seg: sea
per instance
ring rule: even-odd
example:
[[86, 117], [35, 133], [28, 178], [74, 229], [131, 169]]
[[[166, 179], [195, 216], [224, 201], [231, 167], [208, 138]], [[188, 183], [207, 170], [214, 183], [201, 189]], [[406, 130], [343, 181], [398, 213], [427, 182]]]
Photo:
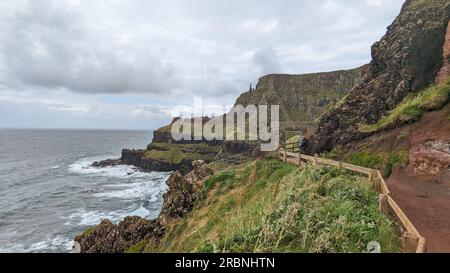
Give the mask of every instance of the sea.
[[96, 161], [120, 157], [122, 148], [144, 148], [151, 141], [152, 131], [74, 130], [14, 129], [0, 129], [0, 252], [36, 252], [41, 253], [68, 252], [72, 249], [74, 237], [90, 227], [100, 223], [101, 219], [108, 219], [115, 223], [128, 216], [138, 216], [152, 219], [157, 217], [162, 205], [163, 195], [167, 190], [166, 181], [170, 174], [155, 172], [150, 173], [142, 172], [131, 166], [121, 166], [102, 168], [94, 168], [89, 165]]

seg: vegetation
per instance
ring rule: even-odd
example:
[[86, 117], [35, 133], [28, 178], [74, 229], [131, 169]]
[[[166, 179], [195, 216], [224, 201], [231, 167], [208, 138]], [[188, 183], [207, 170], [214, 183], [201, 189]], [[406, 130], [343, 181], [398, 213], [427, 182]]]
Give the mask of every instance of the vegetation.
[[146, 243], [145, 241], [141, 241], [141, 242], [129, 248], [126, 252], [127, 253], [142, 253], [144, 251]]
[[83, 232], [82, 236], [88, 236], [90, 235], [96, 230], [95, 227], [90, 227], [92, 228], [89, 228], [85, 231]]
[[413, 122], [421, 118], [425, 112], [439, 110], [449, 102], [450, 98], [450, 78], [442, 84], [438, 86], [432, 86], [418, 93], [409, 95], [393, 110], [386, 116], [381, 119], [377, 123], [368, 125], [366, 124], [360, 126], [358, 131], [369, 133], [378, 131], [389, 127], [399, 122]]
[[[339, 160], [360, 166], [379, 170], [384, 177], [389, 177], [391, 174], [394, 167], [395, 166], [401, 167], [409, 165], [409, 154], [408, 150], [400, 150], [396, 151], [384, 152], [378, 151], [378, 152], [367, 150], [347, 151], [339, 147], [334, 149], [327, 153], [324, 157], [330, 159]], [[397, 138], [402, 138], [406, 136], [400, 134]]]
[[396, 226], [378, 210], [378, 196], [366, 179], [335, 168], [312, 166], [307, 166], [303, 169], [272, 159], [255, 161], [238, 169], [224, 171], [206, 181], [194, 210], [187, 218], [169, 224], [166, 235], [158, 247], [148, 246], [143, 251], [150, 252], [316, 252], [365, 252], [367, 244], [372, 241], [380, 242], [383, 252], [395, 252], [400, 251], [399, 235]]
[[197, 160], [212, 161], [219, 151], [221, 147], [204, 144], [178, 144], [154, 143], [151, 150], [145, 152], [144, 156], [148, 159], [162, 160], [169, 163], [178, 164], [185, 160]]
[[353, 164], [374, 169], [380, 170], [380, 171], [384, 177], [389, 177], [391, 174], [394, 166], [404, 166], [408, 165], [409, 161], [409, 155], [408, 151], [402, 151], [387, 153], [389, 152], [380, 152], [361, 151], [350, 154], [349, 160], [346, 160]]

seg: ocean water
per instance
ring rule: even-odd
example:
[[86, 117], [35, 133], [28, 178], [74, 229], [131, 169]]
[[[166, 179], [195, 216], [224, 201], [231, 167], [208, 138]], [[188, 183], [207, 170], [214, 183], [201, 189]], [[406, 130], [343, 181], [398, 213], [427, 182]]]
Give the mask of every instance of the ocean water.
[[0, 129], [0, 252], [67, 252], [71, 250], [73, 239], [76, 235], [105, 218], [117, 222], [127, 216], [139, 216], [151, 219], [158, 216], [162, 203], [162, 197], [167, 188], [166, 183], [169, 173], [143, 173], [130, 166], [121, 166], [98, 169], [89, 166], [92, 162], [104, 159], [120, 157], [121, 148], [143, 148], [151, 141], [151, 132], [141, 131], [101, 131], [79, 130], [30, 130]]

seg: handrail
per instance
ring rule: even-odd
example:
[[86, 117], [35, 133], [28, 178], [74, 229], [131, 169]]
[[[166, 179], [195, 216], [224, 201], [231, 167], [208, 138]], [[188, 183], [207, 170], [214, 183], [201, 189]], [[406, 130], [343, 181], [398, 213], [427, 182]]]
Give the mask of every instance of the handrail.
[[[316, 164], [321, 164], [333, 166], [339, 168], [345, 169], [362, 174], [367, 175], [369, 179], [374, 185], [379, 194], [379, 207], [382, 213], [392, 216], [400, 225], [403, 231], [402, 238], [403, 248], [403, 252], [407, 252], [424, 253], [426, 250], [426, 239], [421, 235], [407, 216], [395, 201], [380, 171], [343, 162], [323, 158], [288, 152], [284, 149], [279, 149], [279, 156], [283, 161], [295, 164], [301, 166], [301, 161], [303, 160], [312, 162]], [[288, 160], [290, 158], [296, 158], [294, 162]]]

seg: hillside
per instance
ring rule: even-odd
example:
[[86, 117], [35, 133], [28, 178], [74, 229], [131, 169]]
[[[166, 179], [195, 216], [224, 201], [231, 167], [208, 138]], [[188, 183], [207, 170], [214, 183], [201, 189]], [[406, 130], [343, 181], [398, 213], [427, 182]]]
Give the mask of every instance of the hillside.
[[[450, 2], [446, 0], [407, 0], [403, 6], [401, 12], [382, 39], [374, 44], [372, 48], [372, 60], [362, 82], [355, 87], [338, 105], [326, 113], [320, 120], [317, 133], [311, 141], [311, 153], [328, 151], [339, 145], [344, 145], [371, 135], [373, 131], [360, 130], [361, 125], [372, 125], [377, 123], [391, 111], [395, 109], [406, 97], [413, 96], [435, 82], [437, 78], [446, 77], [438, 72], [447, 67], [444, 53], [446, 32], [450, 17]], [[428, 110], [437, 110], [447, 104], [443, 102]], [[393, 127], [415, 120], [399, 120]]]
[[[229, 253], [244, 252], [315, 252], [319, 253], [354, 252], [366, 252], [368, 243], [372, 241], [380, 242], [382, 252], [399, 252], [401, 248], [399, 233], [396, 226], [378, 210], [378, 196], [366, 178], [350, 174], [345, 171], [327, 167], [308, 166], [301, 170], [294, 166], [272, 159], [265, 159], [242, 165], [238, 168], [225, 168], [221, 165], [211, 166], [219, 171], [212, 175], [213, 170], [204, 166], [183, 178], [175, 172], [169, 180], [169, 192], [165, 195], [163, 209], [158, 219], [151, 221], [129, 218], [116, 226], [107, 221], [77, 238], [84, 252], [219, 252]], [[102, 235], [115, 234], [117, 244], [102, 240]]]
[[259, 79], [256, 89], [242, 94], [237, 100], [235, 105], [280, 105], [280, 120], [285, 122], [310, 121], [314, 121], [331, 106], [335, 104], [341, 99], [362, 79], [362, 75], [367, 66], [354, 69], [330, 72], [298, 75], [274, 74], [264, 76]]
[[[308, 140], [308, 152], [380, 170], [392, 190], [392, 194], [427, 240], [428, 251], [450, 251], [450, 223], [448, 216], [450, 205], [450, 17], [450, 2], [446, 0], [407, 0], [400, 13], [383, 38], [372, 47], [372, 60], [369, 65], [352, 70], [302, 75], [268, 75], [261, 78], [255, 90], [242, 94], [235, 104], [280, 104], [281, 122], [319, 121], [318, 131]], [[107, 220], [77, 238], [84, 252], [338, 252], [364, 252], [368, 241], [375, 240], [381, 243], [383, 251], [399, 252], [398, 233], [395, 226], [377, 211], [377, 195], [362, 178], [336, 169], [309, 165], [301, 170], [269, 158], [262, 158], [253, 152], [257, 147], [245, 142], [173, 143], [170, 138], [170, 124], [155, 132], [155, 138], [146, 151], [134, 151], [130, 162], [148, 162], [150, 171], [160, 161], [183, 163], [183, 167], [171, 165], [176, 171], [168, 181], [169, 191], [164, 197], [165, 202], [160, 216], [154, 220], [127, 218], [117, 226]], [[227, 153], [239, 155], [245, 153], [247, 164], [225, 163], [220, 156]], [[111, 234], [115, 236], [114, 240], [102, 240]], [[202, 159], [207, 162], [198, 162], [194, 159]]]

